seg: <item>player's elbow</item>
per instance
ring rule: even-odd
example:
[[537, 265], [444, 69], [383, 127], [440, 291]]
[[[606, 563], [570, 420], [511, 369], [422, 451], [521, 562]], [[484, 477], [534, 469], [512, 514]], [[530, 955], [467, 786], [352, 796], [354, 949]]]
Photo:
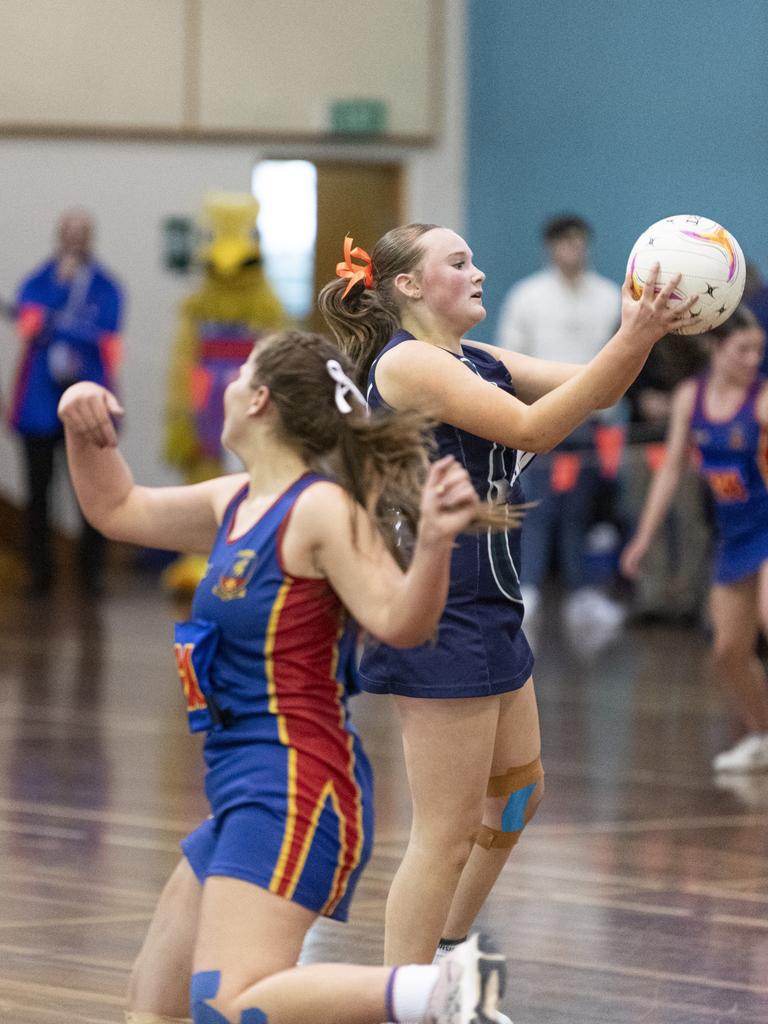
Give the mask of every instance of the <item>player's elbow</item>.
[[434, 639], [436, 634], [437, 626], [437, 620], [430, 617], [429, 621], [422, 620], [418, 621], [412, 619], [407, 622], [395, 623], [389, 623], [377, 632], [380, 640], [390, 646], [396, 648], [410, 648], [420, 646]]
[[395, 648], [406, 649], [423, 645], [434, 638], [436, 628], [432, 627], [429, 631], [423, 630], [401, 630], [391, 635], [389, 639], [385, 641], [388, 645]]
[[530, 433], [525, 432], [516, 442], [515, 447], [522, 451], [537, 454], [546, 454], [552, 451], [563, 438], [553, 436], [549, 434], [530, 432]]
[[115, 518], [102, 510], [95, 510], [81, 507], [83, 515], [88, 524], [109, 540], [121, 540], [119, 525], [115, 520]]

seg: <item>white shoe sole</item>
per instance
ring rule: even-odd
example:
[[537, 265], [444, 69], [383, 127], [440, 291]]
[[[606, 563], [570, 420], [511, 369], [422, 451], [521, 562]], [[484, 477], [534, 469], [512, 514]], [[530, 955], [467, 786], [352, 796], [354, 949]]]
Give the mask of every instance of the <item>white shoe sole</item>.
[[478, 936], [474, 935], [444, 958], [440, 965], [441, 969], [439, 1007], [430, 1007], [426, 1020], [438, 1024], [497, 1024], [498, 1000], [503, 996], [506, 977], [506, 964], [503, 956], [486, 953], [479, 949]]

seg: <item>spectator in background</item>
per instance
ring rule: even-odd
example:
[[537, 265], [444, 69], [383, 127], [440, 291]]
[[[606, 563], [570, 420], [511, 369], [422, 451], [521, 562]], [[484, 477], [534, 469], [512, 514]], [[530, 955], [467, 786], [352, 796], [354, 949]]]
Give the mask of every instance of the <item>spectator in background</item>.
[[[54, 577], [49, 518], [49, 498], [57, 451], [64, 439], [57, 413], [58, 400], [69, 385], [82, 380], [93, 381], [114, 390], [121, 349], [122, 292], [118, 284], [92, 256], [94, 222], [89, 213], [78, 209], [63, 213], [56, 230], [56, 249], [53, 256], [22, 282], [17, 299], [17, 330], [22, 346], [9, 420], [20, 439], [25, 471], [27, 508], [26, 525], [26, 553], [30, 595], [43, 596], [49, 592]], [[104, 538], [83, 519], [78, 556], [79, 581], [84, 594], [96, 595], [100, 590], [105, 547]]]
[[[743, 301], [755, 316], [764, 332], [768, 335], [768, 285], [765, 281], [757, 264], [751, 261], [747, 261], [746, 268], [746, 280]], [[768, 350], [764, 353], [760, 371], [764, 376], [768, 376]]]
[[[500, 317], [498, 342], [501, 347], [546, 360], [587, 364], [614, 333], [619, 322], [621, 297], [619, 286], [588, 268], [591, 226], [578, 215], [565, 215], [549, 220], [542, 229], [549, 256], [549, 266], [515, 284], [505, 300]], [[526, 499], [539, 503], [528, 514], [522, 536], [521, 580], [527, 616], [534, 616], [541, 588], [555, 553], [562, 583], [568, 594], [565, 614], [571, 626], [578, 628], [587, 617], [619, 622], [621, 611], [601, 593], [585, 584], [585, 540], [596, 499], [599, 480], [594, 419], [582, 425], [549, 455], [537, 457], [523, 476]]]
[[[681, 469], [681, 478], [663, 525], [652, 541], [644, 558], [643, 571], [635, 580], [632, 616], [638, 621], [671, 620], [686, 624], [699, 623], [709, 584], [710, 529], [707, 498], [703, 482], [692, 464], [686, 463]], [[673, 392], [682, 381], [703, 371], [708, 360], [706, 347], [698, 336], [667, 336], [655, 347], [639, 376], [627, 392], [629, 416], [621, 479], [625, 516], [634, 532], [654, 473], [662, 463]]]

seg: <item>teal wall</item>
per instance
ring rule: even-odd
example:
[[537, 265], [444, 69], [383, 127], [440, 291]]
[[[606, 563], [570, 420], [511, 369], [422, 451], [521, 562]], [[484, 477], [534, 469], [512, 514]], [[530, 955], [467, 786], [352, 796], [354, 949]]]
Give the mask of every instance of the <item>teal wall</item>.
[[540, 224], [546, 217], [564, 211], [577, 211], [594, 225], [593, 265], [619, 282], [632, 244], [645, 226], [669, 214], [695, 213], [717, 219], [736, 235], [746, 254], [768, 275], [768, 0], [670, 0], [663, 4], [610, 0], [469, 0], [467, 234], [479, 265], [488, 273], [486, 293], [489, 318], [475, 335], [493, 341], [499, 306], [508, 285], [541, 265]]

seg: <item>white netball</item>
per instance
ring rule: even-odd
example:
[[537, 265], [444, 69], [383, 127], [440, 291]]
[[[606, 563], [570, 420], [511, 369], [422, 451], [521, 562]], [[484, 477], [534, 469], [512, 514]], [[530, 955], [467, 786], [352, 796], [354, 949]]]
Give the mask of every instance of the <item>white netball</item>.
[[723, 323], [735, 309], [741, 299], [745, 285], [746, 269], [743, 253], [735, 237], [720, 224], [706, 217], [684, 214], [668, 217], [653, 224], [638, 238], [630, 253], [627, 268], [633, 292], [638, 299], [653, 263], [659, 263], [660, 271], [657, 288], [662, 287], [678, 272], [683, 275], [670, 300], [670, 304], [684, 301], [693, 294], [699, 297], [691, 310], [692, 322], [674, 333], [690, 335], [702, 333]]

